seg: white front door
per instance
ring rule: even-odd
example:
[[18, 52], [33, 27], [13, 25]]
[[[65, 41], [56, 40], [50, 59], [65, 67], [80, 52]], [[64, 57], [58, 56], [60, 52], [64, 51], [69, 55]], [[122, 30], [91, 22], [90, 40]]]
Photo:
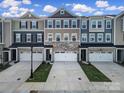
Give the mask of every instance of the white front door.
[[77, 61], [77, 53], [72, 52], [68, 53], [69, 52], [55, 52], [54, 59], [54, 61]]
[[92, 62], [112, 62], [113, 60], [113, 53], [111, 52], [90, 52], [89, 55], [89, 61]]

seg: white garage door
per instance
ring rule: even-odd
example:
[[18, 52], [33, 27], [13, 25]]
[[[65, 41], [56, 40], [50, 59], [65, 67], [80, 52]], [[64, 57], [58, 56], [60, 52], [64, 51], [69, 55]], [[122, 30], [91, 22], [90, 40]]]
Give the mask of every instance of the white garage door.
[[104, 61], [108, 62], [112, 62], [113, 60], [113, 53], [111, 52], [90, 52], [89, 55], [89, 61], [92, 62], [106, 62]]
[[56, 52], [54, 56], [54, 60], [57, 61], [77, 61], [77, 53], [72, 52], [70, 53], [62, 52], [64, 53], [58, 52]]
[[[20, 53], [20, 61], [31, 61], [31, 52], [22, 52], [24, 53]], [[42, 53], [33, 53], [33, 61], [43, 61], [43, 57]]]

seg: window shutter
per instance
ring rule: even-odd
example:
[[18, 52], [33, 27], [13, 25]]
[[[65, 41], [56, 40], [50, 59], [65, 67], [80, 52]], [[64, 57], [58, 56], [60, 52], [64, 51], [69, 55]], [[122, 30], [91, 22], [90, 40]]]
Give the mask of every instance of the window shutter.
[[38, 22], [36, 22], [36, 27], [38, 30]]
[[21, 30], [21, 20], [19, 23], [20, 26], [19, 26]]
[[32, 22], [30, 22], [30, 27], [32, 30]]
[[26, 28], [27, 30], [27, 25], [28, 25], [26, 20]]

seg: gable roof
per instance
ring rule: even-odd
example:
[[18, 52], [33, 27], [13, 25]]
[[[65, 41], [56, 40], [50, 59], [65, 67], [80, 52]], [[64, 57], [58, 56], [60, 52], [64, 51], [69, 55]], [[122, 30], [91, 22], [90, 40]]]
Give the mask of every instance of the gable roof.
[[121, 16], [124, 15], [124, 11], [123, 11], [114, 18], [116, 19]]

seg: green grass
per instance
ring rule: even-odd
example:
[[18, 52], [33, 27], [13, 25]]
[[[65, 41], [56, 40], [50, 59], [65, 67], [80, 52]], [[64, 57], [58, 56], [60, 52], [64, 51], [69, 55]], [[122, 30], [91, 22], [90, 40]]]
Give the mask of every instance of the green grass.
[[47, 79], [52, 66], [51, 64], [42, 64], [34, 71], [33, 76], [33, 78], [31, 80], [30, 78], [25, 82], [46, 82]]
[[87, 76], [89, 80], [89, 81], [94, 82], [111, 82], [111, 80], [107, 77], [100, 71], [94, 66], [91, 64], [87, 65], [89, 64], [84, 64], [80, 62], [81, 63], [79, 63], [81, 67]]
[[0, 64], [0, 72], [6, 69], [12, 65], [9, 64], [5, 64], [7, 65]]

